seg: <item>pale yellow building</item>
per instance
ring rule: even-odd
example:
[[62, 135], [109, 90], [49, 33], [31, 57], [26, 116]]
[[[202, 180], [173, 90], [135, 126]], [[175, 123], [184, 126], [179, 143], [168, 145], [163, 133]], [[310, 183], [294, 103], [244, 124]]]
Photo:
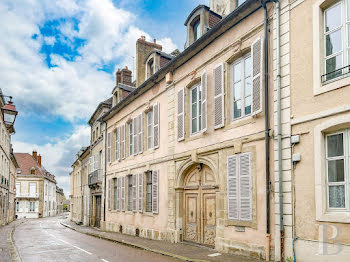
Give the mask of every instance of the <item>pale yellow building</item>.
[[9, 201], [8, 218], [8, 222], [10, 222], [14, 221], [15, 217], [15, 208], [16, 188], [16, 171], [19, 166], [15, 156], [13, 152], [12, 151], [14, 150], [11, 150], [11, 154], [10, 171], [9, 192]]
[[[211, 6], [200, 5], [191, 12], [185, 22], [187, 29], [187, 41], [183, 53], [164, 54], [161, 46], [142, 37], [136, 43], [137, 88], [113, 107], [103, 118], [106, 123], [106, 214], [102, 229], [149, 238], [176, 242], [187, 241], [210, 246], [219, 251], [264, 258], [268, 255], [274, 258], [274, 213], [267, 214], [267, 207], [275, 207], [269, 185], [274, 173], [266, 168], [266, 164], [273, 166], [273, 151], [268, 152], [265, 145], [272, 145], [270, 128], [273, 124], [273, 95], [268, 96], [265, 104], [265, 87], [272, 91], [273, 80], [265, 78], [265, 69], [273, 70], [272, 62], [266, 69], [263, 48], [266, 30], [264, 26], [264, 9], [259, 1], [211, 1]], [[270, 117], [266, 123], [266, 105], [271, 105], [269, 111]], [[268, 4], [268, 15], [273, 15], [273, 4]], [[272, 160], [265, 160], [267, 152]], [[273, 35], [267, 34], [270, 42]]]

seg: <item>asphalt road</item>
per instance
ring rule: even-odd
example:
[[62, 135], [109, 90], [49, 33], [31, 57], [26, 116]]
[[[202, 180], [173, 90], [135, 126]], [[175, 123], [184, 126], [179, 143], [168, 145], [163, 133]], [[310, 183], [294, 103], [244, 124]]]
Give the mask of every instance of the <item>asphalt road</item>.
[[23, 262], [58, 261], [80, 262], [101, 261], [105, 262], [124, 261], [160, 262], [178, 261], [178, 260], [150, 252], [129, 247], [76, 232], [63, 226], [59, 223], [60, 217], [42, 218], [41, 219], [29, 220], [16, 228], [14, 235], [15, 244]]

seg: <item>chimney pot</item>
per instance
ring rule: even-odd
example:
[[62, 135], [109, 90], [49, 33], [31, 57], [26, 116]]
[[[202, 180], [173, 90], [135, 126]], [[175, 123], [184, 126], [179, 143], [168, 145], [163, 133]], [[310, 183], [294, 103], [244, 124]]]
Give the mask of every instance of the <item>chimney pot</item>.
[[156, 39], [154, 39], [154, 44], [156, 44]]

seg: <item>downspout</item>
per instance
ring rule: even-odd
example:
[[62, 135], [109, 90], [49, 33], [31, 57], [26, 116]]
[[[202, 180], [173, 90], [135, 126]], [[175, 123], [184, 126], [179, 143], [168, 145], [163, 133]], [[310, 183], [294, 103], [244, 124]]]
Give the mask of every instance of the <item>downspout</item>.
[[104, 146], [104, 154], [105, 152], [104, 161], [104, 180], [104, 187], [103, 185], [104, 191], [103, 193], [104, 197], [104, 202], [103, 213], [104, 211], [103, 219], [104, 223], [106, 221], [105, 216], [106, 218], [106, 173], [107, 163], [106, 159], [107, 155], [106, 151], [107, 145], [107, 123], [108, 122], [104, 121], [105, 128], [104, 141], [105, 145]]
[[268, 52], [268, 35], [269, 29], [267, 8], [266, 4], [270, 1], [268, 0], [266, 1], [260, 1], [264, 9], [264, 76], [265, 106], [265, 110], [264, 108], [265, 114], [265, 164], [266, 186], [266, 261], [269, 261], [270, 255], [270, 196], [270, 142], [269, 111], [269, 93], [268, 80], [269, 68], [268, 57], [269, 59]]
[[276, 81], [277, 97], [277, 131], [278, 153], [278, 168], [279, 190], [279, 204], [280, 222], [279, 220], [280, 226], [280, 260], [283, 261], [284, 251], [284, 228], [283, 205], [283, 185], [282, 162], [282, 137], [281, 114], [281, 80], [280, 57], [280, 5], [278, 0], [275, 5], [276, 27], [276, 73], [277, 77]]

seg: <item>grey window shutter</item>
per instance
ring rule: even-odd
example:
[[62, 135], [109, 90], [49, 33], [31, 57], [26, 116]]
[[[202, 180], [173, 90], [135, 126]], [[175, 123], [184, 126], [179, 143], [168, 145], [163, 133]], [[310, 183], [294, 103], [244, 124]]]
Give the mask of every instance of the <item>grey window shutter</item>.
[[259, 36], [259, 38], [255, 40], [251, 46], [252, 58], [252, 84], [253, 88], [252, 105], [252, 112], [255, 114], [262, 112], [262, 55], [262, 40]]
[[142, 153], [143, 151], [143, 114], [141, 113], [138, 117], [138, 130], [139, 128], [138, 137], [138, 153]]
[[177, 140], [180, 141], [184, 140], [185, 136], [185, 125], [184, 108], [185, 104], [184, 97], [185, 96], [184, 92], [184, 88], [183, 88], [179, 90], [177, 94]]
[[152, 213], [158, 214], [159, 204], [159, 191], [158, 193], [159, 187], [158, 188], [159, 180], [159, 174], [158, 170], [154, 170], [156, 171], [152, 171]]
[[125, 176], [121, 178], [121, 197], [122, 195], [121, 199], [122, 205], [121, 203], [122, 209], [122, 211], [125, 211], [125, 185], [126, 181]]
[[98, 155], [94, 155], [94, 170], [97, 170], [98, 168]]
[[120, 209], [119, 193], [119, 180], [120, 179], [116, 178], [114, 180], [115, 185], [114, 183], [114, 190], [118, 191], [116, 192], [114, 192], [115, 197], [116, 195], [115, 202], [116, 200], [115, 206], [116, 204], [116, 210], [119, 211]]
[[239, 207], [240, 205], [239, 212], [239, 219], [241, 220], [248, 221], [252, 220], [252, 184], [251, 179], [252, 181], [251, 174], [251, 153], [244, 153], [239, 155], [239, 170], [240, 168], [239, 177]]
[[139, 212], [143, 212], [143, 173], [142, 173], [138, 175], [138, 210]]
[[118, 179], [117, 177], [118, 183], [118, 202], [119, 210], [123, 210], [122, 205], [122, 191], [121, 193], [122, 189], [122, 179], [120, 176]]
[[133, 175], [132, 176], [132, 192], [133, 202], [132, 200], [133, 206], [133, 211], [136, 212], [137, 210], [137, 175], [135, 174]]
[[118, 162], [120, 159], [120, 128], [118, 125], [116, 132], [116, 140], [115, 153], [115, 157]]
[[157, 103], [153, 105], [153, 144], [154, 148], [159, 148], [159, 111], [159, 103]]
[[121, 158], [124, 159], [125, 159], [126, 147], [126, 136], [125, 129], [126, 127], [124, 123], [121, 127]]
[[112, 138], [111, 140], [111, 134], [110, 131], [107, 135], [107, 162], [110, 163], [111, 161], [111, 146], [112, 140], [111, 142]]
[[221, 63], [214, 68], [213, 76], [214, 82], [214, 129], [220, 128], [224, 126], [224, 74], [224, 65]]
[[202, 102], [201, 109], [201, 122], [202, 130], [200, 131], [205, 132], [207, 129], [207, 75], [205, 71], [204, 71], [201, 76], [201, 104]]
[[112, 185], [112, 181], [110, 178], [108, 186], [108, 209], [111, 210], [112, 206], [112, 200], [111, 193]]
[[228, 212], [228, 219], [234, 220], [238, 220], [239, 218], [239, 214], [238, 197], [238, 193], [239, 195], [238, 188], [238, 159], [237, 155], [232, 155], [234, 156], [228, 156], [227, 159], [227, 192], [228, 208], [227, 206]]
[[138, 120], [137, 122], [137, 117], [136, 117], [134, 118], [133, 119], [133, 140], [134, 138], [133, 145], [134, 148], [133, 153], [135, 155], [137, 155], [138, 149], [138, 131], [137, 124]]

